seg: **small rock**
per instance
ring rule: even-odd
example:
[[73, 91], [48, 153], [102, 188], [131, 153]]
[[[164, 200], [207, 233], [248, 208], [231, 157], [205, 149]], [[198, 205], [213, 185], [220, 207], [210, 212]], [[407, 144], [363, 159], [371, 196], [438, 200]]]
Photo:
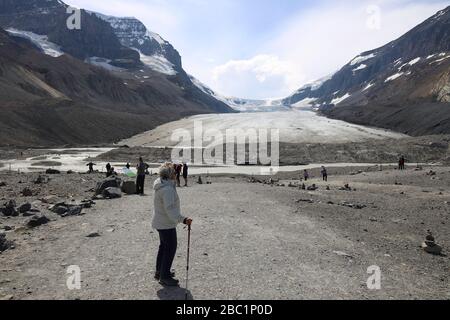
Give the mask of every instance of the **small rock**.
[[16, 204], [15, 200], [11, 200], [5, 203], [4, 202], [3, 208], [1, 208], [2, 213], [6, 216], [18, 216], [18, 213], [16, 209]]
[[44, 215], [40, 214], [36, 214], [27, 222], [27, 226], [30, 228], [34, 228], [48, 223], [50, 220]]
[[62, 173], [58, 170], [54, 169], [47, 169], [46, 172], [46, 174], [51, 174], [53, 175]]
[[91, 238], [100, 237], [100, 234], [98, 232], [95, 232], [91, 233], [85, 237]]
[[0, 187], [2, 187], [7, 186], [6, 182], [2, 181], [0, 181]]
[[310, 204], [314, 203], [314, 200], [310, 199], [299, 199], [301, 200], [297, 200], [297, 203], [303, 202], [310, 203], [312, 203]]
[[34, 184], [39, 184], [37, 185], [41, 184], [46, 183], [48, 182], [48, 178], [41, 175], [39, 175], [34, 182]]
[[30, 211], [32, 208], [31, 204], [27, 202], [28, 203], [25, 203], [18, 207], [19, 214], [20, 213], [24, 213]]
[[2, 252], [12, 248], [13, 246], [13, 242], [8, 240], [7, 241], [6, 234], [4, 232], [0, 232], [0, 252]]
[[430, 230], [428, 230], [428, 234], [425, 241], [422, 245], [422, 247], [424, 250], [426, 252], [430, 254], [437, 255], [441, 255], [442, 253], [442, 247], [437, 244], [436, 243], [435, 238]]
[[23, 189], [21, 193], [24, 197], [29, 197], [33, 195], [33, 193], [31, 189], [27, 187]]
[[69, 207], [67, 213], [63, 216], [73, 216], [80, 215], [82, 214], [83, 206], [79, 205], [74, 205], [76, 206], [71, 206]]
[[65, 215], [68, 211], [69, 210], [65, 203], [58, 203], [60, 204], [56, 204], [50, 207], [49, 206], [49, 210], [61, 216]]
[[332, 252], [336, 254], [336, 255], [348, 258], [353, 258], [352, 256], [344, 252], [340, 251], [334, 251]]
[[53, 204], [57, 203], [59, 199], [58, 198], [58, 197], [54, 195], [50, 195], [40, 199], [41, 202], [44, 203], [49, 204]]
[[95, 205], [95, 202], [93, 200], [87, 199], [82, 201], [81, 200], [81, 205], [85, 208], [87, 209], [93, 207], [91, 206]]

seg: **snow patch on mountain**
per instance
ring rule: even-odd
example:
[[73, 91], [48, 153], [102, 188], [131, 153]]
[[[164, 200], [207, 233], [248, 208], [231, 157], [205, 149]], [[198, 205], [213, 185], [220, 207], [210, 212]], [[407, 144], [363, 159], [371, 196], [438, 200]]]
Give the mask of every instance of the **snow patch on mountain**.
[[125, 69], [114, 66], [110, 64], [111, 60], [109, 59], [98, 57], [91, 57], [86, 59], [85, 58], [85, 62], [105, 69], [111, 71], [120, 72], [125, 70]]
[[174, 65], [170, 62], [164, 57], [160, 55], [156, 55], [150, 56], [144, 55], [141, 51], [134, 48], [135, 50], [139, 52], [140, 56], [140, 60], [147, 66], [153, 70], [167, 75], [176, 75], [177, 73], [174, 68]]
[[371, 54], [363, 56], [358, 56], [351, 61], [350, 64], [352, 66], [356, 65], [373, 58], [376, 57], [376, 54], [372, 53]]
[[353, 69], [353, 73], [354, 72], [365, 69], [366, 67], [367, 69], [367, 65], [366, 64], [362, 64], [357, 67], [358, 68]]
[[333, 99], [331, 102], [332, 105], [337, 105], [339, 104], [350, 97], [351, 95], [348, 93], [347, 92], [344, 96]]
[[375, 85], [375, 84], [371, 82], [371, 83], [368, 84], [362, 91], [364, 92], [368, 90], [370, 88]]
[[402, 76], [403, 74], [404, 76], [404, 72], [400, 72], [398, 73], [397, 73], [389, 77], [384, 81], [385, 83], [396, 80], [398, 78]]
[[315, 98], [306, 98], [302, 100], [292, 105], [291, 104], [291, 108], [296, 109], [310, 109], [315, 106], [315, 102], [318, 100]]
[[49, 41], [47, 35], [39, 35], [32, 32], [19, 30], [13, 28], [5, 29], [10, 35], [18, 37], [24, 38], [30, 41], [36, 46], [43, 52], [47, 55], [54, 57], [58, 57], [64, 55], [64, 53], [58, 45]]

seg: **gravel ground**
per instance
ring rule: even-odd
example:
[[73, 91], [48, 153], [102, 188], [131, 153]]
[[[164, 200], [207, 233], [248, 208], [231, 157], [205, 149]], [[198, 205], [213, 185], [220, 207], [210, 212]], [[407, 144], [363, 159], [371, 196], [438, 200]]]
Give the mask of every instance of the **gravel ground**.
[[[315, 178], [306, 185], [317, 183], [318, 191], [304, 191], [286, 185], [300, 183], [291, 179], [299, 174], [281, 174], [280, 186], [248, 182], [248, 178], [227, 176], [203, 178], [213, 184], [194, 185], [179, 189], [183, 212], [193, 218], [190, 282], [189, 287], [192, 299], [450, 299], [449, 257], [428, 255], [420, 247], [430, 229], [447, 254], [450, 247], [449, 219], [450, 215], [450, 167], [435, 167], [416, 172], [412, 169], [402, 172], [393, 169], [358, 173], [352, 168], [335, 170], [330, 168], [330, 181], [326, 184]], [[77, 201], [92, 196], [92, 189], [103, 176], [97, 175], [64, 174], [52, 176], [48, 184], [33, 185], [36, 174], [14, 174], [0, 173], [0, 179], [8, 184], [0, 188], [0, 204], [14, 197], [19, 205], [26, 200], [51, 219], [50, 223], [34, 229], [23, 228], [28, 218], [19, 216], [11, 218], [0, 216], [0, 228], [13, 227], [6, 234], [7, 239], [14, 241], [15, 248], [0, 253], [0, 297], [14, 299], [184, 299], [184, 288], [166, 289], [153, 280], [154, 263], [159, 237], [151, 228], [152, 202], [151, 178], [147, 179], [147, 193], [146, 197], [128, 196], [115, 200], [98, 200], [92, 208], [83, 210], [84, 215], [62, 218], [48, 211], [48, 205], [35, 200], [53, 194], [67, 201]], [[179, 248], [174, 267], [184, 287], [187, 231], [179, 227]], [[379, 265], [382, 273], [381, 290], [369, 290], [366, 285], [368, 266]], [[69, 265], [77, 265], [81, 268], [82, 289], [71, 291], [66, 287]], [[37, 194], [30, 197], [20, 197], [19, 192], [27, 185]], [[346, 182], [357, 191], [339, 190]], [[361, 209], [349, 208], [349, 204], [366, 206]], [[98, 233], [99, 237], [87, 238], [91, 233]], [[437, 174], [428, 175], [432, 169]]]

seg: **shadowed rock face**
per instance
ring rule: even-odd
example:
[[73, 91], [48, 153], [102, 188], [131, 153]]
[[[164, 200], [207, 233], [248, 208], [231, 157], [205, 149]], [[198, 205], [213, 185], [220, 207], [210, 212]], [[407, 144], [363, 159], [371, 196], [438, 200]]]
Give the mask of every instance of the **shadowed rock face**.
[[47, 35], [50, 41], [59, 45], [63, 51], [75, 57], [83, 60], [89, 57], [95, 56], [108, 58], [119, 63], [132, 67], [140, 64], [138, 53], [122, 45], [121, 44], [110, 25], [96, 16], [88, 13], [82, 9], [81, 16], [81, 30], [69, 30], [66, 25], [69, 15], [66, 11], [67, 5], [59, 1], [30, 1], [22, 0], [16, 1], [2, 0], [0, 3], [0, 25], [4, 28], [12, 28], [29, 31], [41, 35]]
[[[172, 46], [155, 34], [148, 32], [140, 22], [135, 21], [118, 37], [111, 24], [92, 13], [81, 10], [81, 30], [69, 30], [65, 23], [69, 16], [66, 12], [67, 5], [60, 1], [0, 0], [0, 101], [0, 125], [1, 145], [44, 146], [68, 144], [88, 144], [115, 141], [153, 128], [161, 123], [200, 113], [231, 112], [231, 108], [195, 87], [181, 67], [181, 58]], [[165, 54], [179, 71], [174, 77], [154, 71], [142, 63], [138, 51], [127, 46], [138, 46], [145, 55], [154, 52]], [[108, 70], [86, 63], [86, 58], [101, 57], [110, 68], [121, 67], [120, 71]], [[40, 43], [44, 39], [57, 48], [58, 55], [50, 55]], [[145, 39], [130, 40], [135, 30], [141, 30]], [[10, 30], [6, 33], [2, 28]], [[38, 41], [32, 37], [40, 37]]]

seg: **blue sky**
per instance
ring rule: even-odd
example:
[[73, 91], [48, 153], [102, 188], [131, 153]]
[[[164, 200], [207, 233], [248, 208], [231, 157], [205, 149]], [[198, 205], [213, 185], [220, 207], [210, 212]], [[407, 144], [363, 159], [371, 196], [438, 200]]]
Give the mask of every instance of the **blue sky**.
[[305, 84], [334, 72], [361, 52], [378, 47], [398, 37], [439, 10], [450, 5], [450, 1], [438, 0], [342, 0], [338, 1], [324, 0], [313, 1], [307, 0], [94, 0], [67, 0], [66, 2], [75, 6], [117, 16], [136, 16], [150, 29], [172, 43], [182, 56], [185, 70], [223, 95], [250, 98], [271, 98], [284, 97]]

